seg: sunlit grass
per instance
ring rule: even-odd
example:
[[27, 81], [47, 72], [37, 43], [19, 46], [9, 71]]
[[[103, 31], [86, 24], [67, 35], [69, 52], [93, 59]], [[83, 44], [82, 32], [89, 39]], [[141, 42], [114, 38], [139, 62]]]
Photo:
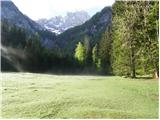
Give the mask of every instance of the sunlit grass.
[[149, 79], [133, 79], [117, 77], [90, 76], [85, 76], [51, 75], [43, 74], [21, 73], [2, 73], [2, 117], [5, 118], [158, 118], [158, 80]]

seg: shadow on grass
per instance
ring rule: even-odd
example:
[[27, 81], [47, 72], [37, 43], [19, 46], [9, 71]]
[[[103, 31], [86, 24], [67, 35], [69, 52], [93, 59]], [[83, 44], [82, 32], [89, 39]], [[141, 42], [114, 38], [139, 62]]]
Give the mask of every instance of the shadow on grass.
[[148, 80], [155, 79], [157, 78], [152, 78], [154, 77], [147, 75], [149, 76], [138, 76], [137, 74], [137, 76], [133, 78], [134, 77], [126, 76], [120, 76], [124, 78], [129, 78], [134, 80], [135, 79], [139, 80], [138, 79]]
[[152, 77], [137, 77], [134, 79], [155, 79]]

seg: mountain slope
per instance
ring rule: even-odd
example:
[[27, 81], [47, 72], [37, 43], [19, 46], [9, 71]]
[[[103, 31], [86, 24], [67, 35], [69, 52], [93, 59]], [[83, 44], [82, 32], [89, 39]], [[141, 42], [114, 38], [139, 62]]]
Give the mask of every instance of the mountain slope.
[[103, 10], [97, 13], [90, 19], [83, 24], [67, 30], [63, 32], [63, 33], [58, 36], [57, 35], [56, 43], [61, 47], [66, 49], [70, 52], [71, 50], [72, 52], [75, 47], [75, 46], [79, 41], [83, 41], [85, 35], [89, 36], [93, 43], [94, 43], [98, 40], [105, 29], [110, 25], [111, 25], [112, 14], [112, 10], [111, 7], [105, 7]]
[[37, 21], [36, 22], [40, 24], [42, 26], [49, 30], [58, 34], [62, 33], [63, 32], [68, 29], [78, 25], [81, 25], [82, 24], [90, 18], [90, 17], [87, 12], [83, 11], [78, 11], [76, 12], [68, 12], [66, 16], [62, 17], [63, 16], [56, 16], [52, 18], [48, 19], [41, 19]]
[[[41, 43], [48, 48], [59, 47], [66, 50], [66, 49], [70, 52], [72, 52], [76, 45], [78, 41], [83, 41], [85, 35], [89, 36], [93, 44], [97, 42], [103, 32], [106, 28], [108, 26], [111, 24], [112, 12], [112, 11], [111, 7], [106, 7], [101, 11], [96, 14], [90, 19], [81, 25], [71, 28], [56, 36], [54, 33], [47, 30], [43, 27], [23, 14], [22, 14], [14, 4], [13, 2], [9, 1], [1, 1], [1, 16], [2, 22], [4, 21], [8, 21], [9, 23], [14, 24], [19, 27], [23, 28], [30, 34], [37, 32], [39, 33], [41, 39]], [[68, 13], [68, 15], [71, 18], [74, 18], [74, 14], [72, 13]], [[77, 24], [78, 22], [75, 20], [70, 20]], [[56, 18], [60, 20], [62, 18]], [[71, 26], [71, 24], [68, 24], [68, 26]], [[66, 18], [66, 19], [70, 19], [68, 18]]]
[[46, 46], [47, 47], [52, 47], [53, 41], [55, 37], [55, 34], [48, 31], [43, 27], [38, 24], [34, 21], [32, 20], [28, 17], [19, 11], [19, 10], [14, 4], [12, 1], [1, 1], [1, 19], [3, 23], [3, 21], [7, 22], [6, 21], [11, 25], [16, 25], [18, 27], [22, 28], [26, 30], [27, 34], [32, 34], [36, 32], [38, 32], [40, 36], [42, 44]]
[[4, 20], [2, 19], [7, 19], [8, 21], [9, 22], [14, 24], [20, 27], [22, 27], [33, 32], [37, 31], [38, 30], [43, 30], [44, 28], [40, 26], [40, 25], [36, 23], [26, 16], [20, 12], [16, 6], [15, 6], [13, 2], [9, 1], [1, 1], [1, 19]]

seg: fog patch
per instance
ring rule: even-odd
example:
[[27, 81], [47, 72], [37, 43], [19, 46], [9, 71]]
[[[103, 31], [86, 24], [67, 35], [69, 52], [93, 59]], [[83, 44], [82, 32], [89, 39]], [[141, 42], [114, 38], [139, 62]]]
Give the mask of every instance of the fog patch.
[[[7, 61], [8, 59], [8, 61], [17, 71], [21, 72], [25, 71], [24, 70], [21, 64], [20, 63], [21, 60], [25, 60], [26, 58], [26, 52], [25, 54], [24, 50], [19, 49], [7, 46], [5, 46], [1, 45], [1, 57], [4, 57]], [[1, 64], [3, 64], [2, 62]]]

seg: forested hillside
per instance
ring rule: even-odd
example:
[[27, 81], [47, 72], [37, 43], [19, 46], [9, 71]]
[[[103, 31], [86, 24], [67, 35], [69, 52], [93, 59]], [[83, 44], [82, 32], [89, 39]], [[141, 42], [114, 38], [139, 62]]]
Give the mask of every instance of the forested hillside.
[[[64, 8], [68, 6], [69, 9], [77, 8], [77, 5], [86, 7], [87, 12], [94, 9], [97, 12], [89, 19], [82, 24], [77, 26], [71, 27], [74, 23], [78, 23], [76, 17], [72, 14], [69, 22], [73, 23], [66, 27], [64, 20], [54, 23], [55, 20], [49, 20], [41, 26], [25, 15], [17, 8], [22, 6], [13, 4], [16, 0], [2, 0], [1, 5], [1, 79], [2, 87], [1, 92], [1, 117], [15, 119], [63, 119], [115, 119], [158, 119], [159, 115], [159, 53], [159, 1], [119, 1], [111, 0], [113, 4], [109, 4], [110, 0], [90, 0], [94, 3], [86, 3], [79, 4], [83, 0], [70, 0], [64, 1], [58, 0], [59, 4], [53, 0], [39, 0], [33, 0], [19, 1], [28, 8], [32, 12], [31, 6], [33, 5], [33, 12], [42, 18], [42, 14], [53, 13], [50, 17], [54, 17], [54, 13], [62, 15], [59, 10], [63, 9], [64, 12], [69, 12]], [[65, 28], [57, 34], [53, 33], [61, 28], [52, 28], [53, 23]], [[104, 6], [105, 4], [113, 6]], [[98, 6], [101, 10], [98, 12]], [[104, 7], [103, 9], [100, 4]], [[51, 9], [57, 7], [56, 9]], [[36, 11], [39, 7], [40, 9]], [[47, 12], [48, 7], [49, 11]]]
[[[42, 72], [82, 74], [94, 74], [113, 75], [117, 75], [135, 78], [138, 75], [153, 75], [153, 77], [158, 77], [159, 69], [159, 51], [158, 38], [159, 34], [158, 30], [159, 24], [159, 1], [116, 1], [112, 7], [106, 7], [100, 12], [95, 15], [89, 20], [83, 24], [79, 26], [70, 29], [66, 31], [55, 37], [55, 35], [53, 34], [41, 31], [34, 32], [33, 34], [28, 35], [27, 30], [23, 28], [19, 27], [15, 25], [11, 25], [6, 21], [2, 22], [2, 59], [1, 65], [2, 67], [2, 71], [6, 71], [10, 70], [19, 71]], [[53, 44], [49, 45], [53, 47], [47, 47], [41, 42], [43, 33], [45, 36], [49, 36], [54, 40]]]

